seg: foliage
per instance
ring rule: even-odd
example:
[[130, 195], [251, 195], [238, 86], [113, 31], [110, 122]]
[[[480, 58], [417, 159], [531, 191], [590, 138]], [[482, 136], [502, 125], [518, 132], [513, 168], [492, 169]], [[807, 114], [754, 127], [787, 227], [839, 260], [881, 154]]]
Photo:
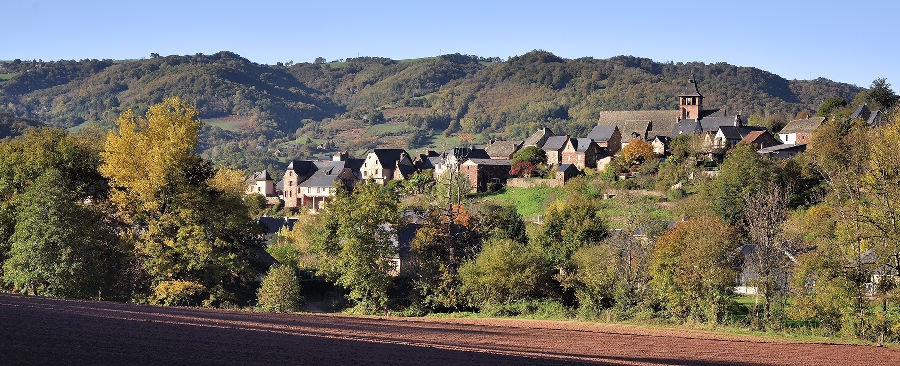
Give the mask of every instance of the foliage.
[[817, 110], [816, 117], [828, 117], [832, 115], [835, 111], [845, 107], [848, 105], [846, 99], [839, 97], [835, 97], [827, 99]]
[[574, 290], [574, 294], [578, 302], [579, 308], [583, 311], [587, 310], [596, 313], [605, 308], [611, 307], [614, 301], [616, 287], [619, 282], [618, 270], [620, 257], [619, 249], [608, 243], [602, 243], [597, 245], [578, 249], [572, 256], [573, 267], [574, 271], [557, 277], [564, 288]]
[[755, 148], [748, 144], [739, 144], [726, 157], [720, 167], [719, 177], [709, 186], [709, 193], [712, 203], [712, 208], [714, 212], [732, 225], [738, 225], [745, 210], [745, 205], [742, 197], [755, 195], [762, 190], [766, 183], [776, 179], [775, 172], [771, 162], [757, 153]]
[[572, 254], [580, 248], [590, 246], [598, 243], [607, 235], [605, 226], [598, 213], [599, 207], [595, 201], [587, 199], [583, 195], [573, 194], [552, 203], [546, 210], [544, 220], [537, 234], [532, 238], [532, 242], [545, 253], [549, 264], [557, 268], [567, 268]]
[[713, 217], [691, 219], [680, 223], [660, 237], [653, 252], [650, 268], [651, 279], [649, 284], [660, 299], [666, 310], [673, 317], [685, 319], [689, 318], [716, 323], [721, 322], [732, 297], [735, 274], [733, 259], [738, 245], [738, 234], [735, 229], [721, 219]]
[[869, 89], [866, 93], [866, 100], [881, 109], [890, 109], [896, 104], [898, 97], [892, 90], [890, 85], [885, 78], [878, 78], [873, 81]]
[[630, 141], [621, 151], [622, 160], [627, 164], [640, 163], [654, 159], [657, 155], [653, 152], [653, 148], [651, 144], [642, 138], [638, 138]]
[[508, 205], [502, 205], [490, 202], [486, 202], [481, 204], [478, 208], [478, 213], [481, 218], [480, 226], [483, 238], [495, 238], [510, 239], [522, 243], [527, 243], [528, 240], [525, 223], [514, 206]]
[[472, 305], [477, 306], [505, 303], [528, 298], [537, 295], [540, 286], [549, 280], [549, 270], [540, 252], [529, 246], [507, 239], [493, 239], [486, 242], [480, 255], [475, 260], [464, 263], [459, 270], [461, 289], [466, 295]]
[[296, 312], [300, 310], [300, 305], [302, 301], [301, 290], [298, 276], [293, 268], [287, 266], [273, 265], [269, 270], [260, 287], [257, 294], [258, 305], [261, 310], [271, 312]]
[[374, 183], [368, 182], [356, 186], [352, 194], [339, 189], [333, 199], [322, 212], [322, 235], [314, 242], [313, 251], [319, 255], [319, 273], [335, 283], [349, 290], [349, 298], [368, 309], [378, 309], [387, 302], [387, 291], [391, 283], [391, 272], [395, 270], [392, 259], [398, 252], [392, 240], [402, 224], [397, 197], [391, 192]]
[[[258, 245], [254, 224], [243, 201], [243, 173], [222, 169], [216, 172], [196, 154], [198, 121], [196, 108], [177, 98], [169, 98], [162, 103], [151, 107], [145, 117], [137, 117], [130, 111], [124, 112], [118, 121], [120, 129], [108, 134], [99, 171], [107, 177], [112, 188], [111, 199], [130, 228], [122, 233], [124, 239], [134, 240], [134, 252], [144, 273], [149, 277], [154, 293], [150, 300], [164, 304], [194, 301], [205, 295], [204, 305], [217, 305], [241, 300], [245, 284], [253, 278], [253, 248]], [[180, 289], [187, 291], [190, 296], [185, 296]]]
[[512, 159], [512, 163], [515, 164], [521, 162], [526, 162], [530, 163], [534, 166], [538, 166], [543, 164], [547, 164], [547, 159], [546, 152], [538, 147], [532, 146], [528, 146], [519, 150], [513, 154]]
[[16, 216], [15, 230], [10, 239], [9, 259], [3, 264], [3, 279], [23, 293], [57, 297], [87, 298], [98, 295], [112, 284], [112, 275], [123, 255], [107, 245], [105, 239], [93, 224], [101, 221], [94, 212], [74, 200], [75, 195], [67, 188], [71, 186], [57, 169], [51, 168], [40, 175], [21, 197], [23, 205]]
[[524, 177], [529, 178], [533, 176], [539, 170], [535, 165], [528, 161], [520, 161], [514, 163], [511, 167], [509, 174], [518, 177]]

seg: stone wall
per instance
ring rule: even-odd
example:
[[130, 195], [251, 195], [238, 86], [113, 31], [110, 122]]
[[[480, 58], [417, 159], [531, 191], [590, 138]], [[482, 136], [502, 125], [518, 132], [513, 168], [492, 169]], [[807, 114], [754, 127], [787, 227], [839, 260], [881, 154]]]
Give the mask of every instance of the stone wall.
[[542, 185], [546, 185], [550, 187], [557, 188], [562, 187], [562, 183], [554, 179], [530, 178], [512, 178], [507, 181], [506, 185], [511, 187], [526, 188], [530, 188]]

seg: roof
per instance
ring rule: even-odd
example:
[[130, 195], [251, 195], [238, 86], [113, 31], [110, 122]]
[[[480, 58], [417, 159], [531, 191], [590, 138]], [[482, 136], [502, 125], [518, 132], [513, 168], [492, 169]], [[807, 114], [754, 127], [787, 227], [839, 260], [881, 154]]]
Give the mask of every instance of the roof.
[[[617, 126], [623, 137], [628, 136], [636, 129], [641, 129], [639, 133], [642, 137], [649, 131], [660, 131], [667, 135], [672, 131], [675, 123], [680, 115], [680, 111], [676, 110], [648, 110], [646, 111], [601, 111], [598, 125], [607, 126]], [[639, 121], [649, 122], [649, 127], [635, 124]]]
[[682, 134], [690, 134], [699, 133], [703, 131], [703, 130], [699, 122], [695, 119], [684, 119], [677, 122], [674, 126], [670, 136], [675, 137]]
[[682, 90], [677, 96], [681, 97], [684, 96], [697, 96], [702, 97], [698, 89], [698, 87], [695, 81], [692, 76], [689, 82]]
[[537, 131], [524, 141], [523, 146], [536, 146], [541, 148], [543, 144], [540, 144], [541, 146], [538, 144], [547, 137], [553, 135], [553, 132], [548, 128], [542, 128], [537, 130]]
[[461, 165], [480, 165], [507, 166], [511, 166], [512, 161], [508, 159], [489, 159], [476, 158], [467, 160], [467, 161]]
[[733, 117], [709, 117], [700, 119], [700, 125], [703, 132], [717, 132], [720, 127], [730, 126], [732, 127], [736, 126], [740, 126], [740, 120], [735, 116]]
[[572, 138], [569, 140], [573, 143], [575, 151], [581, 153], [586, 152], [594, 141], [589, 138]]
[[806, 147], [806, 144], [780, 144], [782, 145], [777, 145], [765, 148], [758, 150], [758, 153], [763, 154], [773, 153], [783, 151], [795, 150], [800, 151], [805, 151]]
[[[726, 139], [733, 140], [742, 140], [746, 137], [752, 133], [756, 132], [765, 131], [765, 128], [761, 127], [751, 126], [720, 126], [718, 130]], [[701, 125], [703, 122], [701, 120]]]
[[542, 149], [546, 151], [558, 151], [562, 150], [568, 141], [570, 136], [552, 136], [547, 138], [546, 142], [543, 146]]
[[579, 171], [577, 167], [575, 165], [571, 164], [561, 164], [556, 170], [556, 172], [564, 172], [572, 170], [577, 171]]
[[825, 121], [825, 117], [811, 117], [811, 118], [795, 120], [789, 122], [778, 134], [789, 134], [808, 133], [810, 134], [814, 131]]
[[496, 141], [485, 147], [484, 151], [491, 157], [508, 157], [515, 153], [519, 148], [522, 144], [522, 141]]
[[318, 169], [313, 175], [298, 184], [298, 186], [305, 187], [329, 187], [333, 186], [335, 180], [338, 179], [338, 175], [343, 171], [345, 165], [345, 161], [320, 161], [318, 162], [314, 162]]
[[267, 171], [268, 170], [262, 170], [264, 171], [256, 172], [254, 173], [252, 179], [255, 181], [266, 181], [273, 180]]
[[850, 119], [855, 119], [859, 118], [863, 119], [868, 120], [871, 114], [871, 110], [868, 107], [866, 103], [865, 103], [861, 105], [850, 115]]
[[609, 141], [618, 129], [618, 127], [614, 125], [612, 126], [597, 125], [590, 132], [587, 137], [594, 141], [602, 142]]
[[311, 175], [317, 168], [311, 161], [301, 160], [293, 160], [287, 165], [286, 171], [293, 171], [300, 177], [306, 177]]
[[762, 148], [774, 146], [780, 144], [768, 131], [764, 130], [752, 131], [743, 138], [742, 142], [746, 142], [751, 144], [760, 146]]
[[375, 148], [372, 153], [376, 155], [377, 158], [381, 165], [386, 167], [395, 165], [396, 162], [401, 159], [403, 155], [409, 156], [407, 152], [403, 149], [381, 148]]
[[298, 220], [295, 218], [287, 218], [261, 217], [257, 219], [257, 223], [262, 227], [265, 234], [273, 234], [278, 232], [282, 227], [287, 227], [290, 231]]

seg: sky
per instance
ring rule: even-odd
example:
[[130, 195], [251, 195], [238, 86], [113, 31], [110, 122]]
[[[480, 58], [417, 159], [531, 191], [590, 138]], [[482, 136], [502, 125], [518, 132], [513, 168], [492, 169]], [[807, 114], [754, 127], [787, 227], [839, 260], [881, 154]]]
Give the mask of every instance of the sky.
[[538, 0], [366, 1], [344, 0], [292, 1], [90, 0], [3, 0], [0, 6], [0, 60], [29, 60], [132, 59], [149, 58], [151, 53], [163, 55], [190, 55], [231, 51], [261, 65], [282, 62], [312, 62], [319, 56], [329, 61], [360, 56], [379, 56], [397, 60], [458, 53], [505, 59], [537, 49], [547, 50], [563, 58], [633, 56], [659, 61], [722, 63], [763, 69], [790, 80], [825, 78], [868, 88], [876, 78], [886, 78], [896, 92], [900, 87], [900, 48], [897, 43], [900, 2], [894, 0], [818, 1], [738, 1], [724, 0], [636, 1]]

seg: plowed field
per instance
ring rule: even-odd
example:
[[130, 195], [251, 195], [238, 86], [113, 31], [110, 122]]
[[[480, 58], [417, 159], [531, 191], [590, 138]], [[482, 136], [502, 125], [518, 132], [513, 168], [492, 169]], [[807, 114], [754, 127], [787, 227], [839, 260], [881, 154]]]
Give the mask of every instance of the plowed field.
[[584, 323], [485, 319], [443, 319], [356, 317], [325, 315], [282, 315], [189, 308], [156, 307], [116, 303], [49, 299], [0, 294], [0, 365], [73, 365], [77, 364], [158, 365], [543, 365], [570, 364], [645, 365], [900, 365], [900, 349], [869, 346], [792, 343], [780, 340], [705, 332]]

